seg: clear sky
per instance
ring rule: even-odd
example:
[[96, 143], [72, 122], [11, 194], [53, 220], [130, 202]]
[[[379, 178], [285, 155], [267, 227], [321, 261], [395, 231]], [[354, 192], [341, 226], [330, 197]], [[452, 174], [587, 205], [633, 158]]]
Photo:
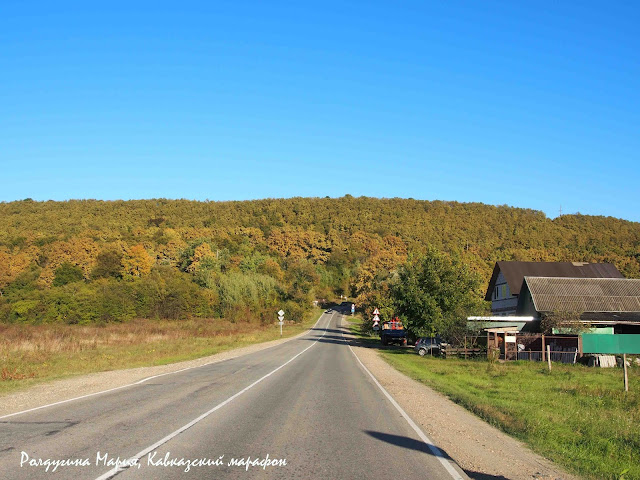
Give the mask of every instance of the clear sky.
[[109, 199], [170, 198], [237, 200], [274, 197], [359, 195], [505, 204], [541, 210], [553, 218], [560, 212], [615, 216], [640, 222], [640, 3], [636, 1], [594, 2], [455, 1], [381, 2], [230, 1], [176, 2], [24, 2], [3, 0], [0, 4], [0, 201], [87, 198]]

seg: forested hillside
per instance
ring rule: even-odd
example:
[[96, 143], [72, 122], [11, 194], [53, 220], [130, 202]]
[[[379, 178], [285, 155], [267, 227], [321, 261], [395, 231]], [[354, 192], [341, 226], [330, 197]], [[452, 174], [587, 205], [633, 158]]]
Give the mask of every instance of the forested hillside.
[[541, 212], [504, 206], [404, 199], [381, 199], [347, 196], [340, 198], [302, 198], [233, 202], [199, 202], [183, 200], [99, 201], [36, 202], [29, 200], [0, 204], [0, 320], [10, 322], [50, 322], [83, 323], [125, 321], [136, 316], [178, 318], [191, 315], [272, 322], [274, 307], [286, 309], [290, 319], [298, 319], [313, 299], [347, 294], [365, 303], [375, 294], [377, 283], [407, 260], [409, 254], [425, 252], [428, 246], [461, 259], [482, 279], [487, 279], [496, 260], [523, 260], [613, 262], [626, 277], [640, 278], [640, 224], [607, 217], [566, 215], [551, 221]]

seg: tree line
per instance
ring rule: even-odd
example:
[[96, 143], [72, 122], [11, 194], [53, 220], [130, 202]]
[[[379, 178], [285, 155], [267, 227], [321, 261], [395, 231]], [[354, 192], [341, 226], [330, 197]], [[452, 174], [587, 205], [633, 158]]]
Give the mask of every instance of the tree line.
[[470, 293], [472, 301], [465, 308], [482, 309], [482, 297], [495, 260], [612, 262], [627, 278], [640, 278], [640, 224], [609, 217], [566, 215], [550, 220], [541, 211], [471, 203], [346, 197], [338, 198], [301, 198], [230, 202], [203, 202], [164, 199], [129, 201], [74, 200], [63, 202], [37, 202], [30, 200], [0, 203], [0, 321], [29, 323], [60, 322], [80, 324], [123, 321], [136, 317], [181, 318], [194, 315], [271, 323], [274, 311], [284, 307], [289, 319], [301, 319], [314, 298], [353, 297], [363, 309], [389, 300], [391, 292], [396, 296], [389, 308], [400, 309], [398, 286], [412, 268], [416, 276], [424, 258], [439, 259], [476, 280], [458, 285]]

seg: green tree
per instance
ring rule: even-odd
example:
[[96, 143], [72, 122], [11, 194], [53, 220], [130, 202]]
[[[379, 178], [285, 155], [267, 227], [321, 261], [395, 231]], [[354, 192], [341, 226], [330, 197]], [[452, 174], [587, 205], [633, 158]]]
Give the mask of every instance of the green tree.
[[305, 259], [300, 259], [288, 263], [285, 275], [285, 280], [287, 284], [287, 293], [289, 298], [300, 305], [310, 304], [314, 286], [317, 285], [320, 279], [313, 264]]
[[488, 308], [479, 293], [481, 281], [458, 257], [446, 255], [430, 246], [424, 255], [411, 259], [399, 269], [398, 276], [390, 288], [397, 315], [401, 317], [410, 333], [419, 336], [438, 334], [453, 342], [460, 341], [466, 331], [466, 316], [473, 314], [482, 314]]
[[113, 277], [114, 278], [121, 278], [123, 266], [122, 264], [123, 256], [122, 252], [114, 249], [108, 249], [100, 252], [97, 256], [96, 261], [96, 265], [93, 270], [91, 275], [93, 279]]
[[84, 277], [82, 268], [76, 265], [74, 265], [68, 262], [63, 262], [55, 271], [55, 275], [53, 281], [53, 287], [62, 286], [71, 283], [83, 280]]

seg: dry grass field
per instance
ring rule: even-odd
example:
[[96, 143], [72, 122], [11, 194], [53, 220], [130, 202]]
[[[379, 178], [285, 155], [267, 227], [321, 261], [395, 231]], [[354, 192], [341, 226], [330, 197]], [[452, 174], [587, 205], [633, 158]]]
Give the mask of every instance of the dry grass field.
[[[37, 382], [73, 375], [116, 369], [165, 364], [214, 354], [226, 350], [280, 338], [279, 327], [275, 325], [262, 325], [245, 322], [234, 323], [218, 319], [162, 320], [150, 320], [138, 319], [126, 323], [101, 326], [53, 325], [20, 325], [0, 324], [0, 394], [24, 388]], [[284, 336], [292, 336], [302, 332], [314, 324], [322, 311], [315, 308], [303, 323], [284, 325]]]

